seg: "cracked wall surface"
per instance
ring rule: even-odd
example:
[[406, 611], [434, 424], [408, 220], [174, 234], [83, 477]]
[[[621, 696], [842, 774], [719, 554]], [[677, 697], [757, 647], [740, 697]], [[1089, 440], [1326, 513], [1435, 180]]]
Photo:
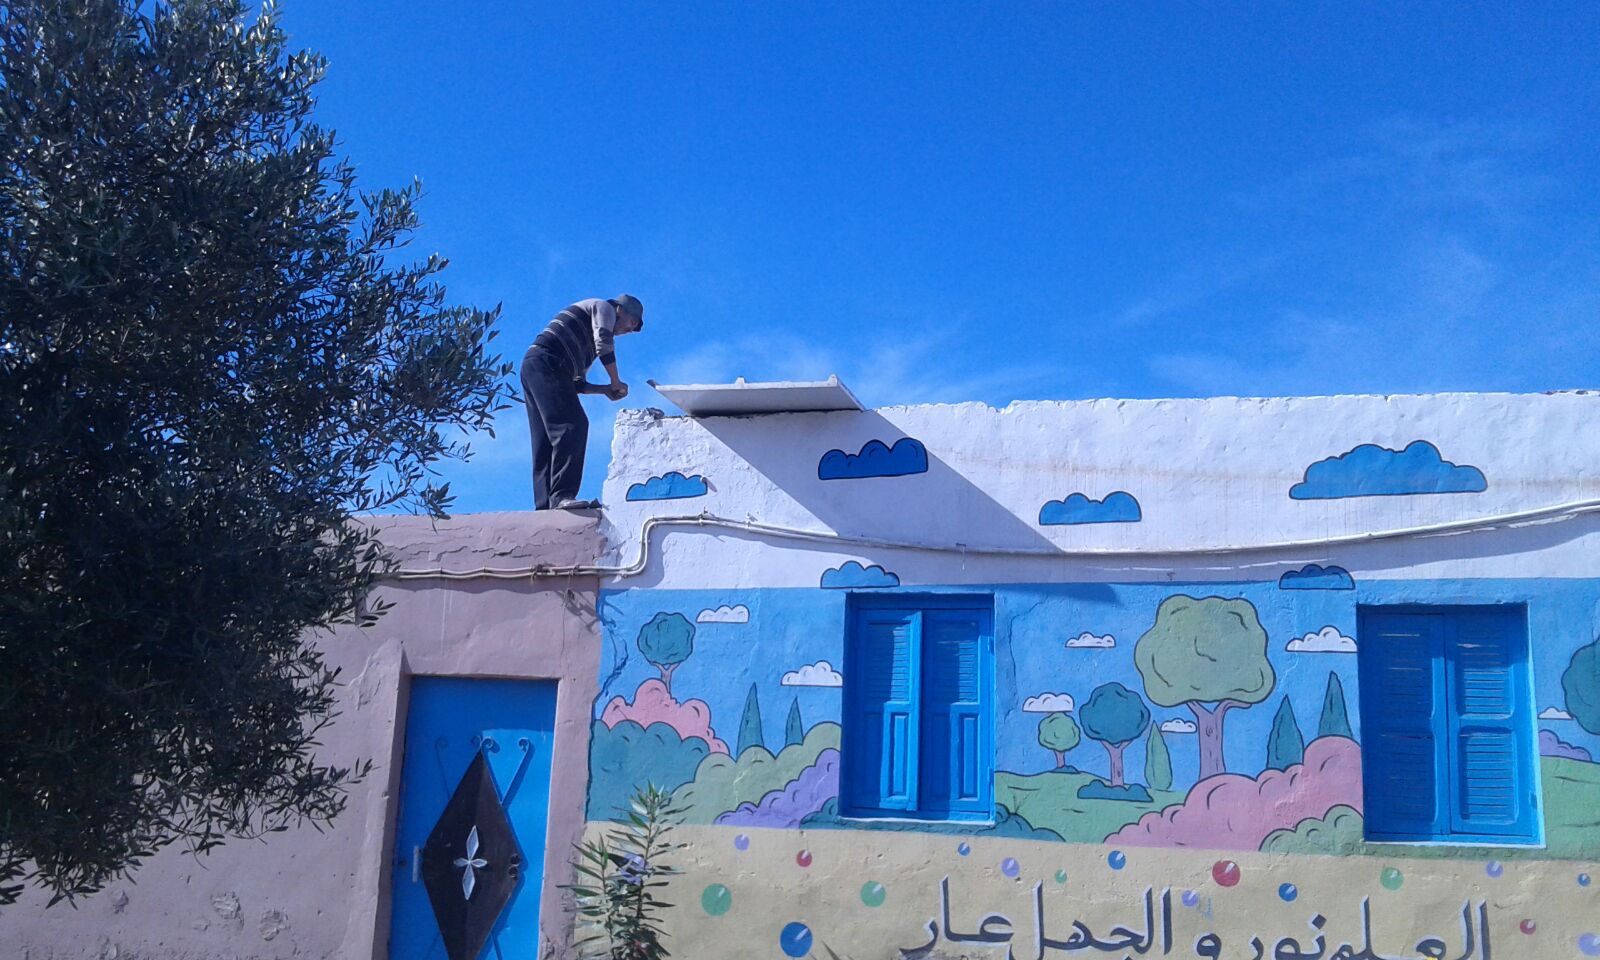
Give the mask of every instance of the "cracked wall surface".
[[[343, 677], [338, 717], [325, 734], [322, 758], [341, 765], [371, 758], [373, 773], [352, 789], [348, 808], [326, 832], [305, 827], [258, 841], [235, 840], [200, 858], [169, 847], [124, 880], [76, 903], [44, 907], [45, 897], [33, 895], [0, 913], [0, 955], [35, 960], [341, 960], [383, 957], [389, 922], [387, 906], [389, 843], [404, 727], [405, 679], [412, 675], [481, 676], [555, 679], [559, 685], [547, 850], [550, 854], [541, 907], [542, 953], [563, 951], [570, 929], [559, 884], [569, 881], [566, 854], [580, 834], [589, 721], [587, 708], [596, 688], [598, 635], [592, 578], [550, 581], [511, 580], [475, 581], [414, 580], [385, 582], [375, 593], [395, 605], [372, 629], [339, 628], [317, 641]], [[436, 524], [415, 516], [370, 518], [403, 569], [474, 569], [591, 563], [601, 550], [596, 519], [564, 513], [466, 515]]]

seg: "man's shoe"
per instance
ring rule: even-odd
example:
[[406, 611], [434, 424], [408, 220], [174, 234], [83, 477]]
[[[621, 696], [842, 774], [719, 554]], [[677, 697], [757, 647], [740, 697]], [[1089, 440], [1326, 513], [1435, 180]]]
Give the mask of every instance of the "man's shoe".
[[601, 506], [597, 500], [563, 498], [552, 503], [552, 509], [567, 510], [590, 510], [597, 509]]

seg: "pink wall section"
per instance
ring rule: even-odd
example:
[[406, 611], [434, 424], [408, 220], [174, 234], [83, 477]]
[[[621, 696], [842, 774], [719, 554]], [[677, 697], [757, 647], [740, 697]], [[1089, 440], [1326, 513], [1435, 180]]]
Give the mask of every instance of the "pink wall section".
[[[326, 761], [342, 765], [370, 757], [375, 770], [352, 791], [344, 814], [325, 832], [304, 828], [258, 841], [236, 840], [199, 859], [173, 848], [163, 852], [130, 877], [74, 905], [46, 906], [37, 895], [0, 914], [0, 942], [6, 957], [95, 958], [136, 957], [154, 960], [227, 957], [382, 960], [386, 955], [390, 845], [405, 723], [406, 678], [416, 674], [554, 679], [559, 683], [541, 929], [542, 952], [564, 954], [571, 923], [559, 885], [570, 881], [569, 852], [582, 833], [591, 703], [596, 695], [599, 645], [593, 578], [464, 580], [414, 579], [387, 582], [377, 593], [395, 606], [370, 630], [339, 628], [321, 642], [345, 682], [338, 717], [324, 739]], [[422, 518], [386, 517], [372, 520], [404, 569], [508, 569], [593, 562], [601, 546], [594, 519], [560, 512], [470, 515], [434, 525]]]

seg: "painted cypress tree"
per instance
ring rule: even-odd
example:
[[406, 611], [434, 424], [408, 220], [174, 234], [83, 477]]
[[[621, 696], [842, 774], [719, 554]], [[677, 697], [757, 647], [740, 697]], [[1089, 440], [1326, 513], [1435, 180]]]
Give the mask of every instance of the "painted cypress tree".
[[792, 700], [786, 723], [785, 734], [785, 746], [801, 744], [804, 739], [805, 731], [797, 698]]
[[1289, 699], [1286, 695], [1281, 701], [1269, 735], [1266, 764], [1267, 769], [1284, 770], [1293, 765], [1301, 763], [1304, 758], [1304, 740]]
[[1147, 737], [1145, 760], [1145, 771], [1146, 781], [1150, 789], [1161, 791], [1171, 790], [1173, 778], [1169, 752], [1159, 723], [1151, 723]]
[[739, 728], [737, 744], [738, 755], [742, 755], [750, 747], [764, 747], [760, 709], [756, 684], [752, 683], [744, 706]]
[[1345, 697], [1341, 681], [1336, 672], [1330, 671], [1318, 729], [1318, 737], [1337, 736], [1352, 738], [1353, 733], [1349, 723]]

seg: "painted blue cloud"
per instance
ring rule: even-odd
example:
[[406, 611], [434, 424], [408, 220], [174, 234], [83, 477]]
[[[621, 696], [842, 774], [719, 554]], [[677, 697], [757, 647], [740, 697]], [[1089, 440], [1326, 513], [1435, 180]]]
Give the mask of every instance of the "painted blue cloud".
[[626, 496], [626, 501], [644, 501], [689, 498], [703, 496], [708, 493], [708, 485], [703, 475], [686, 476], [674, 470], [661, 476], [652, 477], [641, 483], [635, 483], [629, 487]]
[[1323, 566], [1315, 563], [1311, 563], [1298, 570], [1289, 570], [1280, 575], [1279, 584], [1280, 589], [1321, 590], [1353, 590], [1355, 586], [1352, 576], [1343, 568], [1335, 565]]
[[902, 476], [926, 472], [929, 466], [925, 446], [916, 439], [905, 437], [897, 441], [891, 447], [878, 440], [867, 441], [858, 454], [851, 455], [840, 449], [831, 450], [822, 456], [818, 466], [819, 480], [855, 479]]
[[1443, 460], [1438, 448], [1425, 440], [1415, 440], [1399, 451], [1372, 444], [1362, 444], [1344, 454], [1319, 461], [1307, 467], [1303, 480], [1290, 488], [1290, 497], [1298, 500], [1375, 496], [1483, 492], [1488, 485], [1481, 469]]
[[886, 570], [881, 565], [864, 566], [856, 561], [848, 561], [839, 567], [826, 570], [822, 574], [820, 584], [821, 588], [836, 589], [886, 588], [900, 586], [899, 576]]
[[1047, 501], [1041, 508], [1038, 522], [1042, 525], [1061, 525], [1122, 522], [1139, 522], [1142, 517], [1140, 505], [1132, 495], [1122, 491], [1117, 491], [1107, 495], [1103, 500], [1094, 500], [1081, 493], [1072, 493], [1064, 500]]

